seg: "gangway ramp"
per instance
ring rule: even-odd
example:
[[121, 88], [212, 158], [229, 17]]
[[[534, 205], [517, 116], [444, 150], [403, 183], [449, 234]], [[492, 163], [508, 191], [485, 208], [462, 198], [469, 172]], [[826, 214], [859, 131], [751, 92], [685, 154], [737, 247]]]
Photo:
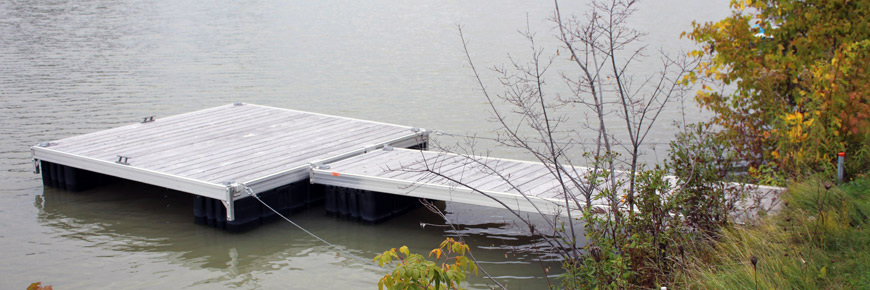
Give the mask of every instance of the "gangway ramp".
[[[450, 153], [392, 148], [387, 148], [326, 164], [313, 164], [310, 179], [311, 183], [434, 200], [440, 200], [475, 205], [502, 208], [507, 207], [514, 210], [537, 213], [567, 215], [562, 185], [552, 172], [552, 168], [542, 163], [487, 157], [462, 155]], [[569, 167], [578, 177], [590, 169], [582, 167]], [[566, 184], [570, 192], [579, 194], [578, 188], [572, 184]], [[576, 215], [577, 204], [572, 201], [567, 204]], [[597, 201], [593, 205], [600, 206], [605, 205], [604, 201]]]
[[[567, 215], [569, 209], [574, 217], [580, 216], [578, 209], [586, 206], [585, 192], [591, 191], [593, 199], [597, 194], [594, 188], [579, 188], [590, 184], [585, 180], [591, 169], [585, 167], [562, 165], [564, 185], [557, 178], [552, 164], [488, 157], [384, 147], [386, 148], [335, 162], [312, 164], [310, 182], [345, 189], [337, 194], [351, 190], [358, 190], [402, 196], [454, 202], [552, 215]], [[728, 199], [735, 199], [736, 203], [732, 215], [737, 221], [752, 218], [753, 212], [777, 210], [779, 203], [779, 196], [785, 188], [738, 183], [723, 183], [728, 189]], [[363, 199], [384, 199], [383, 195], [367, 194], [350, 198], [346, 203], [356, 202], [360, 211], [368, 210], [369, 219], [365, 213], [360, 213], [362, 219], [376, 222], [390, 215], [377, 208], [371, 209], [366, 205], [386, 203], [384, 201]], [[592, 208], [609, 209], [608, 202], [601, 197], [590, 202]], [[672, 175], [663, 177], [674, 186], [678, 185], [678, 179]], [[618, 185], [616, 189], [621, 195], [627, 191], [626, 184]], [[614, 178], [625, 178], [626, 172], [617, 171]], [[329, 198], [336, 193], [327, 193], [327, 211], [329, 211]], [[619, 210], [628, 210], [626, 202], [622, 202]], [[568, 192], [570, 198], [566, 204], [564, 192]], [[335, 205], [353, 207], [353, 204]], [[659, 193], [667, 196], [672, 192]]]

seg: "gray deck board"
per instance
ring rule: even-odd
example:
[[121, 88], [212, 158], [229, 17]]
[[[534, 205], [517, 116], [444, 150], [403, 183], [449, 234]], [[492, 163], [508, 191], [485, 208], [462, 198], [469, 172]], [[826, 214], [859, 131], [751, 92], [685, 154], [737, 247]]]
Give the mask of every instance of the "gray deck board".
[[512, 172], [510, 175], [506, 176], [511, 179], [511, 184], [505, 184], [502, 186], [496, 188], [496, 190], [501, 191], [512, 192], [516, 190], [515, 187], [521, 190], [537, 182], [544, 182], [550, 174], [543, 165], [538, 166], [530, 164], [521, 170], [516, 172]]
[[[475, 168], [471, 170], [476, 170], [475, 175], [480, 176], [477, 180], [466, 182], [468, 186], [480, 188], [493, 189], [497, 186], [505, 184], [507, 182], [502, 177], [490, 171], [490, 169]], [[524, 164], [517, 162], [499, 162], [498, 166], [494, 166], [492, 170], [499, 172], [505, 172], [521, 166]]]
[[[337, 150], [334, 148], [347, 148], [347, 146], [355, 149], [366, 145], [376, 139], [367, 139], [373, 136], [382, 137], [381, 140], [388, 140], [389, 137], [396, 136], [396, 133], [382, 134], [376, 134], [371, 131], [365, 131], [372, 134], [351, 141], [339, 142], [335, 141], [319, 143], [306, 143], [309, 145], [296, 150], [292, 150], [283, 154], [274, 154], [270, 152], [261, 154], [260, 158], [252, 159], [248, 156], [245, 160], [237, 161], [252, 166], [247, 166], [236, 168], [229, 167], [217, 174], [204, 176], [199, 174], [191, 175], [196, 178], [205, 178], [213, 180], [223, 180], [236, 176], [242, 181], [256, 175], [265, 175], [269, 170], [268, 166], [263, 164], [273, 164], [285, 168], [291, 168], [305, 165], [309, 162], [315, 161], [323, 156], [327, 156], [336, 155], [346, 150]], [[331, 136], [325, 135], [314, 140], [329, 140]], [[254, 163], [259, 160], [264, 162]]]
[[166, 141], [178, 141], [177, 136], [186, 136], [192, 133], [203, 132], [222, 125], [253, 118], [245, 113], [252, 111], [247, 108], [239, 108], [239, 114], [229, 118], [222, 118], [220, 110], [207, 115], [191, 114], [184, 114], [179, 116], [192, 117], [188, 119], [172, 118], [177, 116], [162, 118], [155, 118], [155, 122], [133, 124], [122, 127], [69, 138], [63, 140], [69, 151], [85, 155], [89, 155], [102, 150], [111, 149], [119, 147], [134, 146], [145, 148], [137, 145], [143, 142], [151, 143], [159, 139]]
[[[474, 163], [474, 161], [458, 155], [447, 155], [447, 157], [439, 156], [429, 163], [429, 169], [436, 171], [446, 176], [449, 176], [453, 179], [463, 183], [469, 182], [481, 177], [482, 176], [476, 175], [472, 172]], [[393, 178], [399, 178], [402, 173], [393, 176]], [[430, 154], [426, 158], [432, 157]], [[424, 156], [419, 156], [421, 160]], [[452, 182], [448, 182], [453, 186]], [[422, 160], [418, 164], [423, 162]]]
[[[277, 134], [280, 130], [258, 132], [263, 136], [254, 143], [243, 140], [228, 140], [210, 139], [171, 151], [147, 155], [148, 160], [155, 163], [156, 169], [183, 173], [185, 168], [191, 167], [212, 170], [225, 170], [220, 167], [212, 166], [230, 161], [242, 161], [248, 159], [230, 158], [234, 155], [241, 154], [251, 155], [256, 154], [280, 152], [281, 148], [272, 148], [276, 146], [297, 147], [301, 137], [305, 137], [309, 135], [295, 136]], [[206, 155], [196, 153], [207, 149], [210, 154]], [[344, 126], [353, 126], [351, 123]], [[340, 122], [338, 119], [332, 122]], [[283, 151], [288, 153], [293, 151]]]
[[190, 146], [205, 142], [238, 142], [242, 140], [227, 138], [234, 137], [238, 138], [253, 132], [268, 134], [272, 134], [274, 130], [267, 130], [262, 128], [275, 124], [285, 124], [299, 120], [304, 116], [277, 116], [273, 118], [264, 118], [260, 117], [256, 118], [235, 120], [228, 123], [217, 123], [207, 127], [201, 127], [197, 130], [180, 130], [171, 134], [167, 134], [150, 137], [146, 136], [142, 138], [155, 138], [150, 140], [146, 139], [138, 142], [147, 142], [154, 146], [138, 146], [130, 150], [127, 154], [134, 157], [148, 157], [149, 160], [158, 160], [148, 155], [169, 152], [182, 154], [187, 152], [177, 152], [180, 150], [165, 150], [168, 148], [176, 148], [180, 146]]
[[[528, 172], [534, 171], [534, 167], [529, 164], [518, 163], [518, 165], [510, 168], [510, 169], [502, 171], [501, 174], [504, 178], [498, 178], [498, 180], [489, 183], [478, 185], [484, 187], [496, 189], [503, 188], [511, 188], [510, 184], [516, 185], [527, 180], [527, 177], [522, 174], [528, 174]], [[504, 191], [508, 192], [507, 190]]]
[[250, 117], [225, 121], [214, 121], [207, 126], [197, 126], [192, 124], [191, 128], [165, 128], [155, 131], [144, 131], [129, 137], [123, 143], [107, 144], [98, 150], [87, 151], [83, 154], [96, 155], [101, 153], [110, 154], [119, 150], [126, 150], [125, 155], [137, 158], [156, 152], [177, 152], [179, 148], [200, 142], [233, 142], [227, 138], [250, 132], [276, 122], [289, 122], [301, 116], [277, 116], [273, 119], [258, 117]]
[[[137, 128], [147, 129], [151, 124], [132, 123], [132, 124], [108, 129], [90, 133], [68, 137], [63, 139], [64, 142], [71, 143], [78, 143], [87, 147], [105, 140], [108, 138], [114, 138], [132, 129]], [[162, 118], [155, 117], [155, 120], [160, 120], [161, 123], [167, 125], [176, 124], [182, 122], [187, 122], [206, 115], [220, 114], [221, 107], [215, 107], [168, 117]], [[139, 121], [142, 119], [134, 119], [130, 122]]]
[[[240, 176], [241, 180], [246, 180], [247, 177], [264, 174], [269, 171], [268, 166], [263, 164], [275, 164], [271, 166], [279, 166], [287, 168], [292, 168], [305, 165], [309, 162], [315, 161], [320, 156], [338, 155], [336, 148], [340, 148], [347, 144], [354, 144], [349, 141], [340, 142], [336, 140], [329, 135], [324, 135], [311, 140], [320, 141], [330, 141], [328, 142], [314, 142], [300, 150], [291, 150], [279, 155], [263, 154], [257, 157], [249, 157], [240, 161], [235, 161], [236, 164], [243, 165], [234, 169], [232, 166], [215, 174], [202, 175], [198, 174], [192, 175], [192, 177], [219, 180], [229, 178], [232, 176]], [[382, 133], [373, 128], [368, 128], [367, 130], [361, 131], [354, 131], [356, 138], [352, 141], [357, 143], [357, 147], [365, 146], [375, 140], [387, 140], [393, 137], [397, 137], [396, 132]], [[204, 171], [203, 173], [210, 172], [215, 171]]]
[[[295, 132], [299, 131], [300, 126], [309, 126], [313, 123], [299, 121], [299, 126], [278, 127], [269, 130], [255, 131], [262, 137], [254, 136], [258, 138], [257, 142], [247, 142], [241, 139], [248, 138], [243, 135], [236, 139], [224, 140], [214, 138], [191, 144], [183, 150], [178, 150], [162, 153], [153, 153], [146, 157], [162, 164], [163, 168], [174, 168], [180, 165], [165, 161], [170, 160], [177, 160], [186, 162], [198, 166], [197, 164], [206, 165], [208, 161], [222, 161], [223, 157], [215, 158], [213, 156], [221, 156], [236, 153], [240, 150], [250, 152], [254, 152], [277, 145], [276, 142], [288, 142], [283, 144], [294, 146], [300, 146], [294, 142], [298, 142], [299, 134], [287, 135], [281, 134], [281, 131]], [[205, 149], [210, 151], [212, 156], [201, 155], [192, 155], [190, 154]], [[335, 124], [340, 124], [341, 120], [323, 122], [330, 125]], [[254, 131], [249, 128], [249, 132]]]
[[390, 151], [377, 150], [366, 154], [372, 154], [370, 158], [362, 159], [348, 159], [349, 162], [343, 164], [342, 166], [354, 166], [363, 174], [386, 174], [389, 172], [402, 167], [401, 160], [394, 155], [385, 153]]
[[[181, 151], [195, 144], [208, 144], [211, 142], [229, 142], [226, 140], [221, 140], [240, 132], [236, 130], [229, 130], [218, 128], [202, 128], [202, 130], [209, 130], [209, 134], [198, 133], [194, 131], [180, 132], [171, 135], [165, 134], [149, 136], [142, 140], [123, 144], [113, 144], [109, 143], [101, 146], [97, 150], [83, 151], [79, 151], [78, 153], [85, 156], [92, 156], [100, 158], [111, 157], [117, 155], [122, 155], [131, 157], [131, 162], [148, 161], [153, 160], [148, 154], [161, 153], [167, 154], [174, 153], [187, 153]], [[258, 126], [253, 126], [250, 128], [255, 128]]]

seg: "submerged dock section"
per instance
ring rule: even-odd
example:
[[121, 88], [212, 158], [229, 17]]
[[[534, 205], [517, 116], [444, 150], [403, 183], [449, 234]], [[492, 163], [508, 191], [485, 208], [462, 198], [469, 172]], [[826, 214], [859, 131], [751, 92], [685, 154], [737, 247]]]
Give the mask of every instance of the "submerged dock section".
[[130, 125], [43, 143], [31, 148], [36, 172], [42, 172], [43, 184], [73, 191], [84, 190], [118, 178], [150, 184], [196, 195], [194, 213], [196, 222], [234, 231], [248, 228], [273, 214], [262, 210], [258, 202], [244, 193], [248, 188], [259, 193], [264, 200], [275, 203], [280, 211], [288, 212], [322, 198], [308, 194], [309, 162], [332, 162], [379, 149], [386, 145], [397, 147], [425, 147], [429, 133], [423, 129], [249, 104], [236, 103], [164, 118], [145, 117]]

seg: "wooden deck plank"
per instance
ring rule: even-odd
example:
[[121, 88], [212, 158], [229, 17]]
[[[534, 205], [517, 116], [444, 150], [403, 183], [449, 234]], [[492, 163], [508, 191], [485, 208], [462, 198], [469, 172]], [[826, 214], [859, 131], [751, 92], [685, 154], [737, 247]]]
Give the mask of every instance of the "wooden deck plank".
[[[468, 157], [453, 155], [443, 155], [439, 157], [436, 153], [426, 153], [433, 168], [442, 174], [461, 180], [465, 183], [482, 190], [493, 190], [507, 183], [497, 176], [487, 173], [488, 169], [484, 169]], [[363, 174], [386, 178], [398, 179], [452, 186], [456, 186], [445, 179], [433, 176], [426, 176], [432, 174], [411, 171], [397, 170], [390, 172], [385, 171], [373, 172], [362, 169], [358, 164], [375, 163], [381, 162], [372, 158], [351, 158], [353, 167], [346, 163], [334, 164], [335, 168], [349, 171], [355, 174]], [[531, 163], [519, 162], [510, 162], [493, 158], [482, 162], [486, 162], [504, 174], [517, 174], [520, 170], [533, 171], [536, 166], [543, 168], [542, 166]], [[420, 164], [424, 157], [417, 154], [409, 157], [405, 151], [399, 151], [397, 159], [405, 159], [407, 163]], [[424, 169], [422, 165], [415, 169], [420, 170]], [[379, 153], [382, 160], [385, 153]]]
[[[324, 156], [333, 156], [371, 144], [371, 141], [379, 139], [385, 140], [392, 136], [397, 136], [395, 132], [380, 133], [376, 132], [372, 133], [365, 133], [369, 131], [363, 131], [365, 138], [360, 138], [349, 140], [337, 140], [334, 136], [326, 135], [317, 139], [325, 141], [318, 146], [310, 146], [299, 148], [302, 150], [295, 150], [290, 154], [281, 155], [270, 160], [271, 163], [277, 164], [281, 164], [287, 167], [292, 167], [301, 166], [313, 161], [324, 158]], [[206, 178], [210, 179], [219, 178], [230, 178], [234, 172], [231, 169], [220, 175], [211, 175], [207, 177], [196, 175], [199, 178]], [[255, 175], [269, 169], [263, 169], [251, 168], [248, 175], [237, 175], [241, 180], [245, 180], [244, 176], [248, 176], [251, 174]]]
[[[174, 152], [190, 144], [219, 140], [228, 133], [236, 133], [240, 130], [244, 130], [246, 128], [242, 128], [235, 130], [229, 129], [224, 131], [219, 129], [212, 129], [208, 131], [202, 131], [170, 132], [166, 134], [147, 136], [139, 140], [131, 140], [119, 142], [114, 142], [117, 144], [104, 144], [101, 146], [97, 146], [92, 150], [76, 153], [87, 156], [92, 156], [98, 158], [112, 158], [117, 155], [122, 155], [141, 160], [148, 160], [147, 155], [157, 152]], [[254, 128], [263, 124], [250, 124], [248, 128]]]
[[[171, 135], [167, 134], [158, 136], [154, 139], [145, 139], [139, 142], [158, 143], [157, 146], [141, 146], [136, 150], [130, 152], [130, 156], [142, 156], [171, 149], [181, 145], [193, 144], [206, 141], [219, 141], [224, 142], [233, 141], [233, 137], [246, 135], [261, 131], [265, 128], [279, 124], [286, 124], [304, 121], [304, 116], [300, 115], [277, 115], [271, 118], [268, 116], [262, 116], [248, 117], [248, 119], [239, 119], [226, 122], [222, 120], [213, 120], [211, 125], [194, 130], [191, 130], [175, 132]], [[148, 138], [152, 136], [144, 136]], [[166, 140], [162, 142], [158, 140]]]
[[200, 120], [191, 120], [192, 124], [186, 127], [179, 123], [176, 127], [156, 128], [152, 130], [143, 130], [139, 132], [130, 132], [126, 135], [119, 136], [114, 140], [80, 153], [85, 155], [118, 154], [114, 152], [125, 150], [125, 154], [131, 156], [138, 156], [153, 152], [163, 151], [175, 148], [181, 144], [207, 140], [212, 140], [222, 137], [243, 132], [279, 121], [289, 121], [290, 116], [276, 116], [272, 119], [261, 116], [244, 115], [238, 118], [214, 120], [210, 119]]
[[[68, 151], [84, 155], [88, 155], [90, 151], [96, 151], [108, 147], [117, 147], [126, 144], [136, 144], [140, 142], [155, 140], [155, 136], [172, 132], [196, 132], [207, 126], [214, 126], [219, 124], [235, 122], [240, 118], [250, 118], [245, 112], [253, 109], [240, 107], [234, 108], [225, 107], [219, 111], [209, 110], [211, 114], [200, 115], [202, 114], [181, 115], [193, 117], [188, 119], [180, 118], [174, 116], [163, 119], [157, 119], [153, 122], [133, 124], [114, 129], [63, 139], [62, 146]], [[242, 110], [237, 116], [216, 121], [214, 116], [225, 115], [229, 109]]]
[[[398, 157], [406, 164], [404, 168], [400, 167], [391, 172], [386, 172], [379, 177], [401, 179], [408, 178], [416, 172], [425, 171], [434, 168], [440, 172], [444, 172], [457, 169], [461, 169], [464, 166], [460, 156], [446, 156], [449, 158], [443, 158], [443, 156], [428, 157], [422, 157], [425, 155], [415, 156], [411, 156], [404, 154]], [[449, 167], [444, 168], [445, 163]]]
[[[527, 180], [522, 178], [523, 182], [516, 186], [522, 191], [526, 192], [537, 186], [555, 179], [556, 177], [546, 169], [546, 167], [542, 165], [537, 165], [539, 166], [535, 166], [540, 175], [536, 175], [536, 178], [531, 179]], [[514, 189], [507, 185], [494, 189], [501, 191], [514, 191]]]
[[500, 174], [505, 178], [497, 178], [502, 181], [498, 184], [489, 183], [478, 185], [485, 188], [488, 190], [497, 190], [501, 187], [509, 187], [508, 182], [512, 184], [517, 184], [517, 181], [522, 178], [521, 173], [534, 170], [539, 169], [539, 166], [523, 162], [514, 162], [516, 165], [504, 170], [500, 171]]
[[512, 192], [516, 190], [515, 187], [521, 190], [528, 184], [543, 180], [545, 180], [550, 174], [542, 164], [528, 164], [526, 167], [519, 171], [511, 173], [509, 177], [508, 177], [512, 184], [505, 184], [499, 187], [493, 189], [497, 191]]
[[[239, 159], [238, 154], [250, 153], [259, 151], [263, 148], [267, 148], [276, 146], [269, 141], [276, 140], [287, 142], [293, 140], [298, 140], [299, 136], [294, 134], [276, 134], [284, 128], [278, 128], [269, 132], [258, 132], [263, 136], [254, 140], [242, 140], [239, 138], [224, 138], [203, 140], [175, 150], [158, 153], [142, 157], [149, 161], [157, 164], [154, 168], [158, 170], [164, 170], [181, 173], [186, 165], [197, 167], [207, 168], [215, 163], [224, 163], [228, 161]], [[334, 124], [340, 124], [341, 120], [331, 120], [330, 122], [337, 122]], [[294, 143], [285, 143], [294, 146], [299, 146]], [[299, 122], [304, 126], [310, 124]], [[352, 124], [344, 124], [347, 126], [352, 126]]]
[[[395, 155], [389, 162], [394, 164], [400, 161], [405, 163], [418, 164], [425, 158], [443, 175], [462, 180], [466, 185], [479, 190], [498, 192], [509, 195], [521, 196], [500, 177], [491, 173], [490, 169], [483, 168], [478, 162], [484, 163], [498, 171], [503, 175], [512, 175], [508, 179], [516, 183], [522, 192], [533, 197], [552, 198], [554, 193], [561, 191], [560, 185], [554, 176], [547, 171], [544, 164], [506, 159], [462, 156], [453, 154], [423, 151], [423, 153], [409, 154], [408, 150], [388, 151], [358, 156], [339, 163], [332, 164], [331, 169], [337, 172], [343, 172], [419, 183], [443, 185], [452, 187], [457, 185], [445, 179], [426, 172], [405, 171], [401, 170], [389, 171], [384, 170], [376, 171], [369, 170], [369, 164], [385, 164], [386, 155]], [[423, 169], [421, 164], [417, 169]], [[473, 160], [468, 158], [477, 158]]]
[[445, 155], [437, 157], [440, 158], [438, 162], [430, 166], [432, 170], [442, 175], [450, 177], [460, 182], [465, 183], [481, 178], [477, 171], [475, 160], [469, 158], [464, 156], [454, 155]]
[[[281, 158], [274, 161], [278, 164], [298, 164], [299, 167], [307, 164], [312, 161], [320, 160], [328, 156], [336, 156], [351, 151], [350, 149], [336, 149], [337, 147], [327, 147], [325, 148], [316, 148], [312, 150], [291, 155], [288, 155], [287, 158]], [[354, 145], [356, 146], [344, 147], [341, 148], [345, 148], [360, 149], [364, 146], [372, 144], [373, 139], [360, 139], [366, 141], [353, 144], [349, 144], [346, 142], [337, 142], [334, 144], [342, 144], [342, 146], [350, 145]], [[267, 169], [262, 170], [252, 170], [248, 175], [241, 175], [240, 180], [252, 180], [258, 175], [262, 175]], [[397, 135], [386, 135], [391, 137]]]
[[[68, 137], [57, 141], [63, 140], [66, 143], [89, 144], [102, 141], [106, 138], [112, 138], [125, 132], [149, 125], [152, 125], [149, 123], [145, 124], [139, 123], [133, 123], [131, 124], [122, 126], [75, 136]], [[164, 124], [173, 124], [187, 122], [196, 118], [213, 114], [219, 114], [221, 111], [226, 109], [229, 105], [225, 105], [192, 112], [185, 113], [177, 115], [165, 117], [155, 117], [155, 120], [159, 121]], [[134, 122], [138, 120], [130, 120]]]
[[[188, 166], [170, 168], [166, 170], [180, 175], [198, 178], [205, 178], [215, 172], [225, 173], [230, 176], [237, 172], [246, 171], [255, 172], [251, 167], [268, 167], [272, 164], [285, 167], [297, 167], [313, 160], [302, 158], [296, 161], [288, 160], [298, 156], [302, 152], [306, 152], [322, 146], [317, 141], [327, 141], [335, 137], [330, 134], [322, 134], [318, 132], [308, 132], [307, 134], [292, 136], [288, 135], [275, 137], [271, 139], [265, 139], [258, 145], [239, 144], [217, 152], [215, 154], [228, 156], [224, 158], [213, 158], [205, 160], [201, 163], [195, 163]], [[335, 129], [354, 131], [355, 124], [338, 124]], [[376, 133], [377, 128], [365, 128], [364, 132]], [[313, 142], [308, 144], [300, 144], [300, 141]], [[244, 158], [236, 157], [244, 154]], [[197, 171], [194, 175], [191, 170]]]
[[386, 154], [390, 151], [381, 150], [377, 150], [368, 154], [367, 158], [352, 158], [340, 161], [330, 164], [330, 166], [335, 166], [338, 168], [352, 168], [353, 171], [362, 174], [377, 176], [383, 176], [385, 173], [393, 171], [404, 166], [401, 159], [392, 154]]
[[[470, 187], [479, 188], [485, 190], [490, 190], [497, 185], [503, 184], [506, 182], [500, 176], [486, 172], [482, 172], [479, 170], [492, 170], [500, 172], [506, 170], [511, 170], [509, 169], [522, 165], [517, 162], [511, 162], [502, 160], [498, 160], [497, 165], [493, 166], [492, 169], [475, 169], [477, 170], [476, 174], [477, 178], [475, 180], [464, 183]], [[488, 159], [488, 161], [492, 160], [496, 160], [498, 159]]]

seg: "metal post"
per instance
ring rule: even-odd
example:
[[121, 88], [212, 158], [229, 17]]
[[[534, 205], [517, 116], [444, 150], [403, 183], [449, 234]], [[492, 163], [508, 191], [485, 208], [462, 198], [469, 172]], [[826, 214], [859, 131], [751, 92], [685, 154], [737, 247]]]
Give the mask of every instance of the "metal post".
[[844, 164], [845, 152], [839, 152], [838, 155], [838, 165], [837, 174], [838, 182], [842, 183], [844, 179]]

